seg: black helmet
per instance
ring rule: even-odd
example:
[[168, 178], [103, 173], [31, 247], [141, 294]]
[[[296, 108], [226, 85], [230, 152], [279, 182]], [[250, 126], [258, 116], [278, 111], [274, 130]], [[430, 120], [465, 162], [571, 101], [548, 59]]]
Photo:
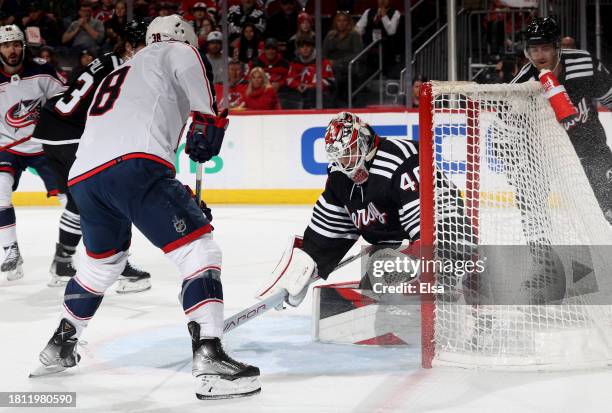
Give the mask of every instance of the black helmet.
[[142, 44], [142, 45], [146, 44], [146, 33], [148, 24], [143, 21], [134, 19], [126, 24], [124, 31], [125, 41], [135, 46]]
[[555, 45], [555, 47], [559, 47], [560, 35], [560, 31], [556, 20], [552, 17], [548, 17], [544, 18], [534, 18], [529, 24], [526, 30], [526, 42], [527, 46], [541, 44], [547, 44], [551, 43]]

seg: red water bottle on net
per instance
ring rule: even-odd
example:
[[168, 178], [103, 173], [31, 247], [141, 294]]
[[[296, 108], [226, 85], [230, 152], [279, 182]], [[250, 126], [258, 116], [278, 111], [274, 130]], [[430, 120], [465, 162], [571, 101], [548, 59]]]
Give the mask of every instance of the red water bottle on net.
[[544, 95], [549, 101], [555, 113], [557, 120], [562, 123], [578, 115], [578, 111], [570, 99], [564, 86], [560, 84], [553, 72], [547, 69], [540, 70], [539, 79], [544, 89]]

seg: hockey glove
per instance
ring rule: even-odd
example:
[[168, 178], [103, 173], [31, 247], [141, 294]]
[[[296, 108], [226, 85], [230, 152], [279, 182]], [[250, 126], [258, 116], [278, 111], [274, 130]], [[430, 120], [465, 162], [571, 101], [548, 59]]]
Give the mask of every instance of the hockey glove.
[[194, 162], [203, 163], [219, 154], [227, 126], [229, 122], [227, 118], [227, 109], [219, 116], [214, 116], [197, 112], [191, 112], [192, 121], [187, 134], [185, 151]]

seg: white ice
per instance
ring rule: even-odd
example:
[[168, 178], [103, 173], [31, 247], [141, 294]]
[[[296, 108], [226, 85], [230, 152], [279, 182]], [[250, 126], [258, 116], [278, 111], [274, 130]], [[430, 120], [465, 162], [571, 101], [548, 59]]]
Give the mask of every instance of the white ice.
[[[17, 208], [18, 234], [24, 261], [25, 277], [17, 282], [0, 281], [0, 391], [72, 391], [77, 393], [77, 408], [61, 411], [100, 412], [373, 412], [605, 412], [612, 412], [612, 370], [602, 370], [555, 373], [496, 373], [449, 369], [424, 370], [419, 367], [420, 353], [418, 342], [404, 348], [364, 347], [313, 343], [310, 336], [311, 297], [299, 308], [270, 312], [226, 335], [225, 342], [229, 353], [236, 358], [259, 366], [262, 372], [263, 393], [254, 397], [217, 401], [196, 400], [190, 369], [190, 343], [183, 314], [178, 302], [179, 282], [178, 271], [135, 230], [131, 251], [133, 263], [152, 273], [153, 290], [140, 294], [117, 295], [112, 288], [107, 294], [98, 312], [81, 338], [87, 342], [79, 350], [83, 358], [78, 368], [51, 377], [28, 379], [28, 373], [56, 325], [64, 289], [46, 287], [48, 271], [57, 235], [57, 224], [61, 210], [57, 208]], [[223, 280], [227, 316], [255, 302], [252, 295], [262, 278], [274, 267], [290, 234], [302, 232], [309, 219], [310, 208], [293, 206], [273, 207], [215, 206], [214, 211], [215, 237], [224, 251]], [[343, 268], [333, 281], [358, 280], [359, 263]], [[8, 413], [21, 409], [7, 408]]]

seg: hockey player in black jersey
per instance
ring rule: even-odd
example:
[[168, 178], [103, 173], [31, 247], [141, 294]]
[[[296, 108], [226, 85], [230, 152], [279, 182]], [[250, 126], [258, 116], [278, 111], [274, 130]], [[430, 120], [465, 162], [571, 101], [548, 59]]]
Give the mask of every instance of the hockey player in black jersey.
[[[104, 78], [145, 45], [145, 39], [147, 24], [141, 21], [133, 20], [126, 25], [124, 31], [125, 38], [119, 49], [114, 52], [105, 54], [88, 65], [65, 92], [50, 99], [41, 110], [40, 119], [34, 131], [32, 140], [41, 143], [57, 179], [62, 192], [66, 193], [67, 201], [60, 223], [59, 241], [56, 245], [56, 251], [50, 271], [52, 277], [49, 286], [63, 286], [77, 273], [72, 264], [72, 257], [81, 238], [80, 219], [79, 212], [73, 198], [67, 190], [68, 173], [74, 161], [80, 138], [84, 130], [87, 113], [97, 87]], [[150, 274], [134, 267], [128, 261], [119, 281], [117, 293], [138, 292], [151, 289]]]
[[586, 50], [560, 49], [560, 31], [554, 18], [535, 18], [527, 28], [525, 54], [531, 62], [524, 66], [511, 83], [523, 82], [537, 79], [541, 70], [546, 69], [551, 70], [558, 80], [565, 88], [569, 97], [578, 110], [579, 114], [564, 125], [580, 160], [601, 208], [608, 221], [612, 224], [612, 152], [606, 142], [605, 130], [599, 120], [595, 101], [597, 101], [612, 109], [612, 76], [607, 68]]
[[65, 87], [51, 66], [37, 59], [32, 58], [27, 49], [23, 32], [15, 25], [0, 26], [0, 144], [3, 148], [0, 152], [0, 246], [1, 260], [0, 271], [9, 280], [16, 280], [23, 276], [22, 264], [23, 260], [17, 243], [16, 218], [12, 202], [12, 192], [17, 189], [21, 174], [29, 167], [34, 168], [44, 182], [48, 196], [58, 195], [57, 183], [53, 173], [44, 156], [41, 145], [31, 141], [30, 136], [38, 119], [41, 107], [47, 99], [63, 91]]
[[[352, 113], [342, 112], [335, 116], [328, 125], [325, 137], [326, 152], [330, 164], [325, 190], [316, 202], [310, 222], [304, 233], [303, 240], [296, 236], [280, 261], [285, 265], [279, 265], [257, 293], [258, 298], [264, 299], [282, 289], [286, 289], [289, 295], [287, 301], [289, 305], [298, 306], [304, 298], [309, 284], [319, 277], [326, 279], [360, 236], [378, 248], [396, 246], [406, 240], [416, 245], [420, 239], [419, 161], [417, 144], [405, 139], [388, 139], [378, 136], [368, 124]], [[467, 244], [472, 243], [467, 218], [463, 218], [463, 204], [458, 190], [449, 181], [447, 196], [449, 206], [458, 213], [454, 224], [465, 226], [466, 230], [462, 232], [465, 239], [452, 241]], [[362, 286], [368, 287], [367, 278], [363, 278]]]

